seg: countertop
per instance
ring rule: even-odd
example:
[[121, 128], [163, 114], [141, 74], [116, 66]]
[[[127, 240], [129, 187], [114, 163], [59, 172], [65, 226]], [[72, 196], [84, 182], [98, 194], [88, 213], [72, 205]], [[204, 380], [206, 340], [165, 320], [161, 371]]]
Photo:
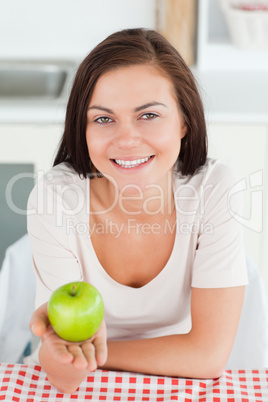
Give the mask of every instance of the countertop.
[[[204, 104], [207, 121], [213, 123], [239, 123], [268, 124], [268, 71], [242, 71], [229, 72], [219, 71], [199, 71], [193, 67], [192, 70], [197, 80]], [[64, 120], [67, 101], [67, 97], [64, 99], [50, 101], [13, 101], [6, 102], [0, 101], [0, 123], [21, 124], [41, 123], [54, 124], [58, 123], [62, 124]]]

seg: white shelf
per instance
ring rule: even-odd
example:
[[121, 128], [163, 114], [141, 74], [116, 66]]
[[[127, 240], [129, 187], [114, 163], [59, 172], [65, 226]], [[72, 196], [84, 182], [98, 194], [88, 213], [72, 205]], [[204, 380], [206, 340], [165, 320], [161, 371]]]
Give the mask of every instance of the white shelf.
[[240, 123], [268, 124], [268, 71], [264, 72], [244, 71], [200, 71], [199, 69], [193, 68], [192, 70], [197, 80], [204, 104], [207, 120], [211, 122]]
[[204, 71], [214, 70], [225, 71], [268, 71], [268, 50], [248, 50], [237, 48], [231, 41], [223, 13], [221, 9], [219, 0], [199, 0], [198, 19], [198, 32], [197, 55], [197, 66], [199, 70]]
[[197, 63], [193, 70], [199, 84], [204, 103], [206, 116], [209, 122], [268, 124], [268, 51], [241, 49], [237, 47], [232, 43], [222, 9], [221, 9], [219, 0], [199, 0], [198, 21]]

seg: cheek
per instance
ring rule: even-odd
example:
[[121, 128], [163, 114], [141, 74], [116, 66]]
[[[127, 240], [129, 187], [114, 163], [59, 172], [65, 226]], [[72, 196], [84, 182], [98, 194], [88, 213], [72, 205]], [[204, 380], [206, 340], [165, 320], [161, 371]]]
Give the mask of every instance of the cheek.
[[96, 155], [102, 152], [103, 147], [103, 143], [98, 136], [91, 132], [87, 131], [86, 134], [86, 140], [89, 154], [96, 154]]
[[86, 138], [87, 146], [89, 157], [94, 166], [97, 167], [99, 164], [99, 148], [96, 144], [95, 138], [87, 134]]
[[177, 124], [171, 124], [167, 125], [163, 125], [160, 130], [159, 130], [157, 135], [156, 136], [154, 132], [154, 137], [155, 143], [159, 144], [157, 146], [166, 150], [169, 148], [169, 149], [173, 148], [177, 149], [180, 148], [181, 138], [180, 131]]
[[87, 133], [86, 136], [86, 140], [88, 152], [90, 154], [91, 152], [89, 151], [93, 148], [91, 138]]
[[161, 153], [166, 156], [166, 158], [171, 164], [175, 163], [179, 155], [181, 147], [181, 132], [178, 124], [169, 124], [163, 131], [158, 143], [158, 147]]

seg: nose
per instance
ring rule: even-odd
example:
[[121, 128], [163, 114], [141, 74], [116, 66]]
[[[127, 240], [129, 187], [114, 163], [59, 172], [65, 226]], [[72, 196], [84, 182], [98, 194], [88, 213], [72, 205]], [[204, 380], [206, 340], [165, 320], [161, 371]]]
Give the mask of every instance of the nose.
[[140, 142], [140, 134], [137, 129], [133, 124], [129, 123], [121, 123], [117, 128], [115, 139], [116, 146], [123, 149], [129, 149], [134, 148], [138, 146]]

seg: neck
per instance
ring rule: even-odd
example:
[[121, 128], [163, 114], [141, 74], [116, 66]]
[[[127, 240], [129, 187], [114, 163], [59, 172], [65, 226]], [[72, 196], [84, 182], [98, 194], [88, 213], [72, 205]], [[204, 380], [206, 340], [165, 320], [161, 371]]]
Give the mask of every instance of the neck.
[[137, 186], [128, 186], [128, 188], [118, 189], [109, 181], [105, 177], [93, 180], [91, 187], [95, 195], [98, 194], [98, 198], [102, 204], [101, 209], [111, 212], [111, 211], [124, 220], [130, 217], [134, 217], [142, 221], [151, 221], [159, 218], [159, 215], [171, 215], [174, 211], [173, 182], [173, 177], [172, 172], [169, 172], [160, 184], [150, 184], [143, 191]]
[[91, 189], [91, 198], [94, 197], [94, 208], [92, 204], [91, 212], [104, 211], [115, 214], [123, 220], [130, 217], [134, 217], [142, 221], [150, 221], [159, 219], [162, 214], [164, 216], [173, 214], [174, 208], [173, 185], [173, 176], [171, 171], [165, 176], [160, 184], [151, 184], [142, 190], [136, 185], [130, 185], [122, 189], [116, 188], [113, 183], [106, 178], [96, 178], [92, 180], [90, 185]]

